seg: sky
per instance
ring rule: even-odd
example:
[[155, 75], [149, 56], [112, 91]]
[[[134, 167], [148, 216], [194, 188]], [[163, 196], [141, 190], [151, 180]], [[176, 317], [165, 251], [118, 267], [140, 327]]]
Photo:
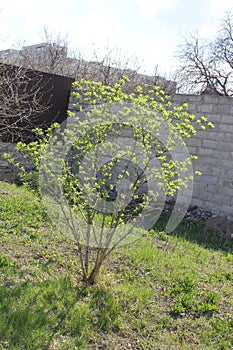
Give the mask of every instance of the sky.
[[87, 59], [91, 59], [93, 50], [97, 50], [99, 57], [104, 54], [106, 47], [116, 50], [121, 50], [123, 57], [137, 57], [141, 65], [141, 72], [154, 75], [155, 66], [159, 67], [158, 71], [169, 77], [174, 70], [178, 63], [175, 55], [184, 38], [193, 33], [198, 32], [201, 37], [207, 38], [214, 34], [218, 29], [220, 21], [227, 11], [233, 13], [233, 0], [227, 0], [19, 0], [0, 0], [0, 49], [16, 48], [20, 45], [30, 45], [43, 42], [43, 28], [47, 27], [50, 32], [67, 34], [70, 42], [69, 48], [82, 52]]

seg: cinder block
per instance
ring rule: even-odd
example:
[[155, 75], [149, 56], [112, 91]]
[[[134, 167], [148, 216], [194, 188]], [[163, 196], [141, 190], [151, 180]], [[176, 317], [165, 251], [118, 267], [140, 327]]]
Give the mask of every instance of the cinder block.
[[218, 177], [218, 178], [223, 177], [224, 177], [225, 173], [225, 169], [220, 167], [221, 168], [215, 167], [214, 166], [211, 170], [211, 176]]
[[[203, 132], [203, 136], [201, 135], [202, 136], [198, 138], [200, 141], [200, 138], [204, 140], [210, 140], [214, 141], [225, 140], [224, 137], [225, 133], [216, 131], [216, 129], [207, 129], [207, 131], [205, 132]], [[199, 132], [198, 135], [196, 136], [199, 136]]]
[[225, 151], [229, 152], [233, 151], [233, 142], [230, 142], [220, 141], [218, 147], [219, 150], [221, 151]]
[[212, 193], [205, 191], [207, 192], [202, 192], [196, 193], [196, 195], [200, 200], [214, 202], [213, 195]]
[[233, 134], [229, 133], [222, 132], [220, 131], [221, 132], [216, 132], [216, 138], [218, 138], [218, 140], [228, 142], [233, 142]]
[[219, 130], [223, 131], [224, 132], [233, 133], [233, 122], [232, 125], [224, 124], [219, 124]]
[[224, 115], [226, 115], [230, 116], [231, 114], [231, 107], [230, 103], [229, 105], [221, 104], [223, 105], [218, 104], [220, 105], [216, 105], [214, 108], [215, 113], [222, 115], [226, 116]]
[[213, 153], [213, 157], [217, 158], [216, 164], [219, 161], [217, 160], [225, 159], [229, 159], [231, 154], [230, 149], [229, 151], [225, 151], [221, 150], [222, 151], [216, 150], [214, 150]]
[[223, 204], [229, 203], [230, 205], [231, 199], [231, 198], [232, 197], [221, 194], [214, 194], [213, 197], [213, 203], [222, 204]]
[[208, 175], [212, 176], [213, 174], [213, 168], [212, 166], [208, 166], [204, 163], [199, 163], [197, 169], [201, 172], [204, 177], [204, 175]]
[[202, 147], [204, 148], [211, 149], [213, 150], [218, 149], [218, 144], [220, 143], [216, 140], [202, 140]]
[[216, 194], [220, 192], [221, 190], [221, 188], [219, 184], [211, 185], [213, 184], [207, 184], [207, 191], [210, 193]]
[[208, 104], [216, 105], [221, 104], [221, 97], [219, 96], [206, 95], [202, 95], [202, 99], [203, 103]]
[[202, 100], [202, 96], [200, 95], [189, 95], [187, 100], [189, 101], [187, 102], [201, 102]]
[[199, 177], [197, 177], [202, 179], [198, 180], [208, 184], [209, 185], [217, 185], [219, 183], [219, 179], [215, 176], [209, 175], [202, 175]]
[[[225, 159], [221, 161], [222, 167], [226, 169], [233, 169], [233, 164], [233, 160], [225, 160]], [[232, 171], [232, 176], [233, 174], [233, 170]]]
[[197, 138], [192, 138], [194, 137], [187, 139], [187, 143], [186, 141], [188, 147], [192, 146], [194, 147], [201, 146], [201, 140]]
[[221, 116], [221, 124], [232, 125], [232, 117], [233, 113], [231, 116], [227, 115], [225, 115]]
[[205, 155], [213, 156], [216, 151], [212, 149], [202, 147], [198, 147], [197, 150], [197, 156], [198, 154], [201, 158], [202, 155], [206, 156]]
[[193, 198], [192, 196], [191, 203], [189, 203], [193, 206], [197, 206], [201, 209], [205, 208], [204, 207], [204, 201], [201, 200], [196, 197], [195, 198], [195, 193], [193, 193]]
[[233, 206], [229, 203], [228, 205], [224, 204], [220, 206], [219, 211], [220, 214], [225, 215], [232, 215], [233, 213]]
[[197, 112], [200, 113], [204, 113], [202, 114], [208, 113], [212, 114], [213, 112], [213, 105], [211, 104], [198, 104], [197, 108]]
[[190, 155], [197, 155], [197, 151], [198, 153], [197, 148], [198, 147], [194, 147], [188, 146], [188, 151]]
[[233, 177], [233, 168], [231, 169], [225, 170], [224, 175], [223, 177], [222, 175], [223, 178], [228, 179], [232, 179]]
[[208, 211], [212, 211], [210, 212], [215, 213], [219, 215], [220, 213], [220, 205], [212, 202], [210, 201], [204, 201], [203, 208]]
[[216, 166], [220, 167], [222, 166], [221, 163], [222, 161], [214, 157], [206, 156], [202, 156], [201, 161], [201, 163], [209, 167], [216, 167]]
[[[210, 122], [214, 123], [215, 127], [214, 131], [215, 130], [217, 130], [215, 129], [219, 126], [217, 125], [222, 123], [221, 119], [221, 115], [217, 114], [212, 114], [212, 113], [210, 114], [205, 114], [205, 115], [208, 119]], [[214, 113], [216, 112], [214, 111], [213, 111]]]
[[233, 201], [233, 189], [231, 188], [219, 187], [219, 193], [220, 193], [225, 196], [227, 197], [231, 197]]

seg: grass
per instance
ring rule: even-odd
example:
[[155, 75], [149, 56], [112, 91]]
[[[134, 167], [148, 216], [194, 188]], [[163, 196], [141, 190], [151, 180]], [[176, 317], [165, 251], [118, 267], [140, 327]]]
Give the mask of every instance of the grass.
[[0, 182], [0, 235], [1, 239], [0, 262], [0, 350], [39, 349], [63, 350], [82, 349], [106, 349], [110, 350], [131, 349], [233, 349], [233, 265], [232, 242], [225, 241], [213, 233], [204, 236], [203, 223], [191, 224], [184, 221], [172, 235], [166, 235], [163, 230], [167, 218], [163, 217], [157, 224], [158, 228], [151, 231], [130, 245], [118, 248], [102, 268], [96, 286], [85, 286], [80, 279], [80, 270], [75, 243], [57, 232], [50, 224], [38, 198], [24, 188]]

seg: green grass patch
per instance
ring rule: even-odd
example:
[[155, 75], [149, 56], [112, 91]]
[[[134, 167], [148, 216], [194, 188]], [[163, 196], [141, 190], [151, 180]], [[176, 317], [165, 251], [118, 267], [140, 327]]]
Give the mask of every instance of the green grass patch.
[[75, 243], [56, 231], [51, 225], [38, 198], [24, 188], [0, 182], [0, 237], [1, 241], [0, 264], [0, 349], [6, 350], [77, 349], [117, 349], [233, 349], [233, 265], [232, 242], [225, 241], [213, 233], [204, 236], [203, 223], [191, 224], [184, 221], [170, 236], [163, 232], [167, 217], [161, 218], [156, 228], [128, 246], [118, 248], [101, 269], [97, 284], [93, 286], [85, 286], [81, 280], [80, 267]]

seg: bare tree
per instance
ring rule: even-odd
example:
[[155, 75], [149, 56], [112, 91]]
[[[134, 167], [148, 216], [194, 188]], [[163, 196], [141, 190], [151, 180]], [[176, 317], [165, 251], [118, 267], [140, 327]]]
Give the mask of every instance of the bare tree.
[[[46, 89], [46, 82], [43, 81], [42, 75], [37, 72], [24, 69], [25, 68], [4, 64], [0, 64], [0, 141], [14, 142], [20, 140], [30, 139], [37, 120], [49, 107], [50, 92]], [[40, 121], [39, 125], [43, 127], [43, 122]]]
[[[102, 82], [106, 85], [112, 86], [122, 78], [122, 76], [126, 76], [130, 79], [130, 83], [125, 86], [124, 89], [126, 92], [133, 91], [139, 85], [143, 87], [144, 91], [148, 91], [154, 87], [154, 86], [158, 86], [162, 89], [169, 93], [176, 91], [176, 83], [172, 81], [161, 76], [157, 65], [155, 65], [155, 70], [153, 75], [149, 75], [145, 74], [145, 69], [144, 62], [139, 60], [135, 55], [131, 55], [123, 52], [119, 47], [112, 48], [108, 45], [105, 49], [105, 52], [101, 54], [96, 50], [94, 48], [93, 55], [93, 61], [89, 62], [85, 61], [89, 68], [89, 72], [92, 79], [89, 80], [97, 80]], [[86, 79], [88, 76], [81, 76]]]
[[93, 54], [93, 59], [92, 64], [98, 66], [98, 72], [97, 79], [103, 82], [104, 86], [105, 85], [113, 86], [122, 76], [128, 76], [132, 83], [136, 80], [137, 76], [139, 70], [143, 68], [143, 62], [140, 62], [136, 56], [123, 53], [123, 52], [119, 47], [111, 48], [108, 44], [105, 49], [104, 53], [100, 54], [95, 48]]
[[175, 92], [176, 90], [177, 83], [176, 82], [176, 78], [175, 74], [170, 72], [169, 74], [163, 73], [160, 72], [158, 65], [154, 65], [154, 74], [150, 76], [146, 75], [142, 75], [142, 80], [144, 80], [144, 84], [142, 84], [147, 91], [151, 89], [151, 87], [158, 86], [162, 90], [164, 90], [167, 94], [171, 94]]
[[205, 93], [218, 95], [233, 96], [233, 15], [227, 13], [225, 18], [222, 20], [220, 28], [215, 37], [208, 40], [204, 40], [198, 37], [198, 35], [187, 38], [181, 47], [178, 53], [178, 57], [182, 62], [177, 71], [178, 86], [181, 92], [186, 92]]

